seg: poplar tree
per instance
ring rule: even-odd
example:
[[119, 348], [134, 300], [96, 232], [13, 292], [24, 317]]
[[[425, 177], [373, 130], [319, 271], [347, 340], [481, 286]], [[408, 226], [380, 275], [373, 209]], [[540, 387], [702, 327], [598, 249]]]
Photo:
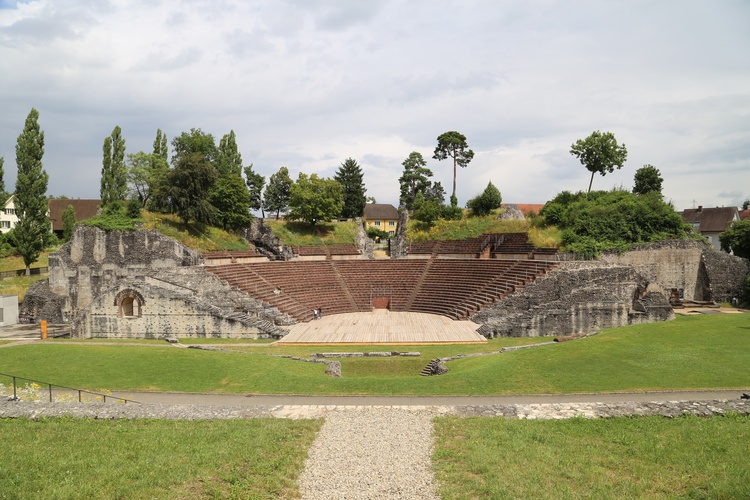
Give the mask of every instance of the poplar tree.
[[236, 143], [236, 136], [233, 130], [221, 138], [217, 154], [217, 159], [215, 163], [215, 167], [220, 175], [234, 174], [241, 175], [242, 167], [242, 158]]
[[37, 260], [45, 245], [45, 238], [50, 231], [50, 224], [47, 217], [48, 205], [46, 194], [48, 182], [48, 174], [43, 170], [42, 159], [44, 152], [44, 133], [40, 128], [38, 122], [39, 112], [33, 107], [26, 119], [24, 129], [18, 137], [16, 147], [16, 160], [18, 172], [15, 190], [15, 204], [19, 220], [14, 229], [17, 251], [22, 256], [26, 269], [26, 276], [30, 275], [30, 265]]
[[146, 176], [148, 185], [149, 195], [146, 205], [146, 209], [159, 212], [168, 212], [169, 208], [168, 197], [166, 193], [166, 180], [169, 173], [168, 142], [167, 135], [162, 132], [161, 129], [157, 129], [156, 136], [153, 145], [153, 152], [149, 157], [150, 168]]
[[4, 175], [4, 158], [0, 156], [0, 204], [4, 204], [7, 200], [8, 194], [5, 188]]
[[127, 193], [127, 173], [125, 165], [125, 140], [123, 139], [120, 126], [115, 126], [110, 136], [105, 138], [103, 146], [103, 156], [100, 191], [101, 206], [105, 208], [111, 205], [124, 203]]

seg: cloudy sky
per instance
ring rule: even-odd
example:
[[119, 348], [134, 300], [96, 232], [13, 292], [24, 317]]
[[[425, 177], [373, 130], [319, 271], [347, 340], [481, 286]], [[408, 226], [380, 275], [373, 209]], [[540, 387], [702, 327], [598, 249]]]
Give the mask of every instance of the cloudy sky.
[[38, 108], [46, 142], [44, 166], [50, 177], [48, 195], [98, 199], [103, 139], [120, 124], [129, 153], [151, 150], [157, 127], [172, 137], [195, 127], [219, 137], [234, 129], [244, 162], [267, 177], [287, 165], [294, 179], [300, 171], [330, 177], [348, 156], [362, 164], [367, 195], [397, 206], [402, 163], [412, 150], [422, 154], [449, 194], [452, 186], [452, 163], [432, 160], [437, 136], [452, 129], [464, 134], [476, 155], [468, 167], [458, 171], [457, 190], [460, 205], [481, 192], [490, 180], [501, 190], [505, 202], [543, 203], [562, 190], [586, 190], [590, 174], [569, 152], [572, 143], [596, 130], [613, 132], [630, 153], [623, 170], [594, 179], [594, 189], [632, 188], [634, 171], [645, 164], [657, 166], [664, 178], [664, 195], [678, 207], [738, 205], [750, 195], [750, 3], [745, 0], [569, 1], [429, 0], [27, 0], [0, 0], [0, 156], [5, 157], [5, 183], [12, 192], [16, 179], [15, 143], [31, 107]]

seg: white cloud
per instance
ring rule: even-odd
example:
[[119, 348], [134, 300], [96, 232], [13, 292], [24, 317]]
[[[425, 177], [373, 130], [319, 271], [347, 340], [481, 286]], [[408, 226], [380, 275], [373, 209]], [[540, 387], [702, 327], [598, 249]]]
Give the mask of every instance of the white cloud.
[[568, 152], [572, 143], [596, 130], [610, 130], [629, 148], [629, 159], [624, 169], [594, 180], [594, 188], [631, 187], [634, 171], [647, 162], [663, 172], [665, 195], [679, 208], [728, 204], [748, 195], [750, 179], [750, 69], [746, 62], [750, 5], [741, 1], [590, 2], [402, 1], [157, 1], [35, 0], [0, 6], [0, 154], [5, 157], [6, 185], [15, 185], [14, 145], [30, 107], [38, 108], [47, 143], [44, 165], [50, 176], [49, 193], [85, 198], [98, 197], [101, 143], [116, 124], [122, 126], [129, 152], [149, 150], [157, 127], [173, 136], [197, 126], [219, 138], [233, 128], [245, 162], [267, 177], [285, 164], [295, 176], [300, 171], [330, 176], [347, 156], [363, 165], [368, 195], [396, 204], [401, 163], [411, 151], [420, 151], [448, 193], [452, 186], [452, 165], [431, 159], [437, 135], [451, 129], [464, 133], [477, 155], [472, 163], [457, 173], [458, 198], [462, 205], [492, 181], [508, 202], [544, 202], [562, 190], [586, 189], [590, 174]]

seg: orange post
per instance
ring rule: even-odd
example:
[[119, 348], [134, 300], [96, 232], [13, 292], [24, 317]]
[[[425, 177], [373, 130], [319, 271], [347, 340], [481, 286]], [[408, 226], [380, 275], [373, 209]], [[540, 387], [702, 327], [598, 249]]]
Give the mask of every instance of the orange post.
[[41, 329], [41, 338], [43, 339], [47, 339], [47, 322], [46, 320], [42, 320], [40, 323]]

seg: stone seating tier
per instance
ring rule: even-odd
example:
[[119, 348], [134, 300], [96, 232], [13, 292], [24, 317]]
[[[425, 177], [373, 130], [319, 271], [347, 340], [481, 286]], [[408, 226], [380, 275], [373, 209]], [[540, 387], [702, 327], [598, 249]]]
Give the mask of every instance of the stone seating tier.
[[312, 320], [313, 309], [320, 307], [325, 314], [372, 311], [374, 303], [387, 303], [390, 310], [401, 312], [423, 312], [442, 315], [457, 319], [465, 319], [509, 293], [515, 291], [556, 265], [550, 261], [475, 259], [405, 259], [401, 260], [341, 260], [276, 262], [263, 262], [215, 266], [207, 269], [234, 286], [301, 321]]

